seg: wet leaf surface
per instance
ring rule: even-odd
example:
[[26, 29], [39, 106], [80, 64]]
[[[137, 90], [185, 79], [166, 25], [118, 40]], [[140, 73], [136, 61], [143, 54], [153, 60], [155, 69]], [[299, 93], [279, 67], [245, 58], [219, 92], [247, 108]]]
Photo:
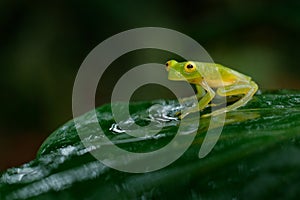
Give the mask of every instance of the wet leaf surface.
[[[73, 121], [69, 121], [51, 134], [41, 147], [35, 160], [19, 167], [9, 169], [1, 174], [0, 183], [0, 199], [124, 199], [151, 199], [156, 198], [207, 199], [265, 199], [269, 198], [284, 199], [296, 199], [300, 194], [300, 91], [279, 90], [257, 94], [247, 105], [227, 114], [222, 133], [215, 147], [205, 158], [199, 159], [198, 153], [210, 123], [210, 118], [201, 118], [197, 134], [192, 144], [180, 158], [168, 166], [156, 171], [145, 173], [126, 173], [108, 167], [95, 159], [89, 152], [100, 150], [102, 139], [93, 133], [101, 131], [117, 146], [130, 152], [149, 152], [162, 148], [170, 142], [176, 135], [180, 121], [173, 116], [180, 108], [177, 102], [172, 100], [160, 100], [149, 102], [138, 102], [130, 104], [130, 110], [133, 120], [129, 119], [116, 123], [112, 117], [110, 105], [105, 105], [96, 109], [97, 117], [102, 129], [96, 130], [91, 128], [93, 123], [99, 123], [91, 118], [91, 112], [79, 117], [80, 126], [85, 133], [84, 138], [80, 138], [95, 144], [92, 148], [85, 148], [78, 135]], [[140, 134], [138, 129], [134, 129], [134, 123], [144, 127], [143, 137], [136, 138], [125, 133]], [[128, 108], [121, 103], [115, 103], [121, 111]], [[191, 126], [187, 123], [187, 129]], [[157, 130], [161, 131], [155, 134]]]

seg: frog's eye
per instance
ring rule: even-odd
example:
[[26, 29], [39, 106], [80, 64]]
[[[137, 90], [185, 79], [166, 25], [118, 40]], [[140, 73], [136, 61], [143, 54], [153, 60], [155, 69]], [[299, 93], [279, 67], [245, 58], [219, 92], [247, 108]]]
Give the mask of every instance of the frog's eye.
[[186, 73], [187, 72], [190, 73], [195, 71], [196, 69], [196, 65], [192, 62], [188, 62], [184, 65], [184, 69]]

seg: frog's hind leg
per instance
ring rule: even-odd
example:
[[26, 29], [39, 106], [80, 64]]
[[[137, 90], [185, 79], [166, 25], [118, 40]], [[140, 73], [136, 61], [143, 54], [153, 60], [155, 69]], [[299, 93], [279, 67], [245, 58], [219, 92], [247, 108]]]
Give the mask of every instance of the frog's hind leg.
[[212, 115], [214, 116], [217, 115], [236, 109], [246, 104], [252, 97], [256, 92], [258, 88], [257, 84], [255, 82], [251, 81], [250, 83], [240, 83], [228, 86], [226, 86], [217, 90], [217, 94], [221, 96], [227, 96], [244, 94], [244, 96], [236, 102], [224, 108], [214, 111], [211, 113], [203, 115], [203, 117], [206, 117]]

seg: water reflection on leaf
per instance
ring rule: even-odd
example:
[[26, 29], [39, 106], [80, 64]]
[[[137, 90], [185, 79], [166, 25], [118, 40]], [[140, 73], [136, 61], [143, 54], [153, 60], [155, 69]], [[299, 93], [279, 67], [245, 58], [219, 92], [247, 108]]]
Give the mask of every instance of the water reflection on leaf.
[[[10, 169], [2, 173], [0, 180], [0, 199], [52, 198], [61, 199], [88, 198], [97, 199], [105, 197], [107, 199], [159, 198], [218, 199], [246, 198], [259, 199], [273, 198], [288, 199], [295, 198], [299, 195], [300, 179], [300, 100], [300, 93], [296, 91], [285, 91], [265, 92], [256, 96], [246, 106], [226, 114], [226, 122], [221, 135], [212, 152], [202, 159], [198, 159], [198, 153], [205, 137], [211, 118], [200, 118], [200, 125], [193, 143], [182, 157], [167, 167], [150, 173], [138, 174], [125, 173], [111, 169], [96, 161], [89, 152], [99, 150], [101, 138], [94, 135], [95, 130], [91, 130], [90, 125], [97, 122], [91, 120], [91, 115], [88, 113], [80, 117], [81, 122], [80, 127], [87, 132], [85, 139], [95, 145], [87, 149], [82, 144], [77, 134], [73, 121], [68, 122], [54, 132], [42, 145], [36, 159], [22, 166]], [[172, 118], [173, 108], [178, 109], [178, 103], [174, 101], [159, 100], [151, 102], [138, 102], [131, 105], [131, 115], [134, 121], [126, 120], [117, 123], [113, 120], [109, 104], [97, 109], [97, 116], [102, 129], [107, 137], [121, 148], [135, 152], [146, 152], [161, 148], [170, 142], [177, 130], [180, 121]], [[155, 134], [151, 133], [140, 138], [128, 135], [124, 132], [130, 131], [134, 122], [144, 126], [145, 130], [150, 129], [161, 130]], [[188, 120], [193, 123], [193, 115]], [[150, 122], [154, 122], [151, 126], [147, 126]]]

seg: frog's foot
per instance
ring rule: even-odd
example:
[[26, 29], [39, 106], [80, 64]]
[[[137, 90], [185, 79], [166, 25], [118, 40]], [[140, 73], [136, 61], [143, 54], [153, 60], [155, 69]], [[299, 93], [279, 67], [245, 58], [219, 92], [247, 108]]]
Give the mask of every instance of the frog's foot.
[[179, 119], [181, 120], [182, 119], [191, 113], [192, 112], [179, 112], [175, 113], [175, 116]]
[[219, 110], [217, 110], [211, 113], [208, 113], [201, 116], [202, 117], [204, 118], [212, 116], [216, 116], [222, 114], [224, 114], [228, 111], [224, 109], [225, 110], [221, 109]]
[[221, 105], [219, 104], [211, 103], [206, 106], [207, 107], [213, 107]]
[[175, 113], [174, 116], [175, 117], [179, 118], [177, 119], [182, 119], [181, 115], [181, 111], [179, 111]]
[[[203, 110], [201, 110], [197, 107], [192, 107], [194, 108], [185, 109], [181, 111], [176, 113], [175, 116], [179, 118], [180, 119], [182, 119], [188, 115], [190, 115], [190, 114], [202, 111]], [[199, 113], [198, 117], [200, 115]]]

